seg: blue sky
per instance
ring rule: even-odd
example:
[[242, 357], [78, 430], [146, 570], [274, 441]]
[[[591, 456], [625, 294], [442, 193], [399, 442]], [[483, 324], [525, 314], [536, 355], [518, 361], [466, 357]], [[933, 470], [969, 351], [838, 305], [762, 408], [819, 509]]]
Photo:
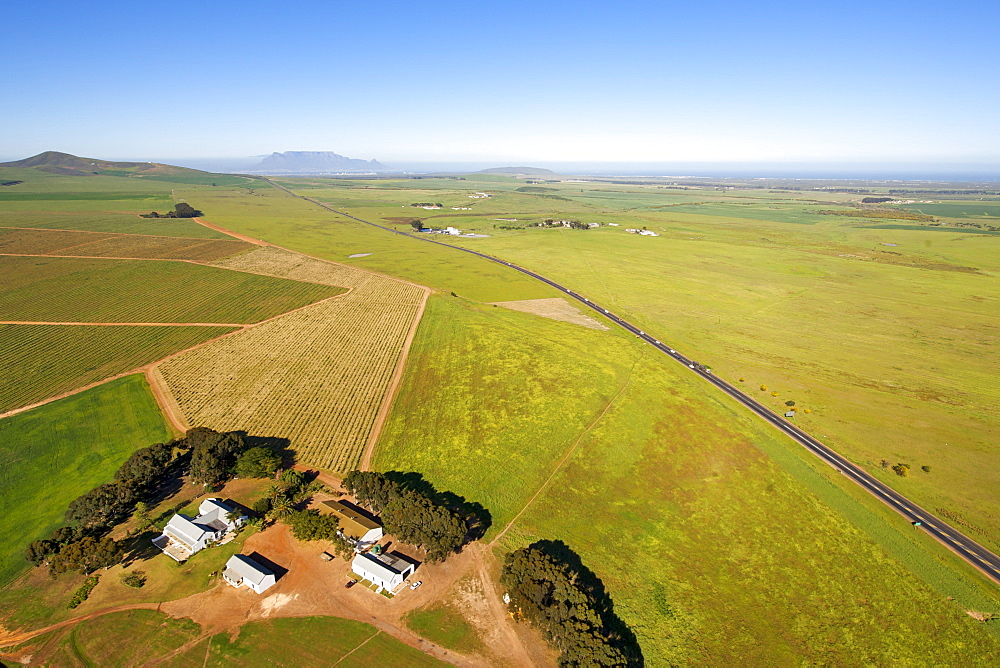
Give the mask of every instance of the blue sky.
[[341, 2], [40, 2], [9, 3], [3, 10], [0, 87], [0, 158], [12, 159], [51, 149], [102, 158], [187, 158], [255, 155], [287, 150], [325, 150], [384, 161], [602, 161], [679, 162], [722, 161], [895, 162], [1000, 164], [1000, 3], [860, 2], [804, 3], [662, 2], [351, 3]]

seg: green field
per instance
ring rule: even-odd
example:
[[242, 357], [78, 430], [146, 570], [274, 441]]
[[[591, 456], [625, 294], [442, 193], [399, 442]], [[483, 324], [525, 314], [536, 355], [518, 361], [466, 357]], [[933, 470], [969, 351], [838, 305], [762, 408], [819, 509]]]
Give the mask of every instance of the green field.
[[183, 666], [189, 661], [193, 664], [213, 666], [269, 666], [310, 667], [331, 666], [346, 658], [345, 665], [434, 666], [443, 664], [418, 650], [414, 649], [366, 624], [352, 620], [329, 617], [305, 617], [253, 622], [243, 625], [234, 641], [225, 633], [212, 636], [207, 654], [204, 645], [197, 646], [177, 661]]
[[203, 634], [202, 628], [189, 619], [174, 619], [165, 614], [151, 610], [133, 610], [108, 614], [80, 622], [64, 631], [56, 631], [26, 643], [36, 661], [40, 659], [47, 665], [135, 666], [159, 659], [171, 666], [283, 666], [308, 668], [334, 665], [346, 659], [345, 665], [434, 666], [444, 664], [361, 622], [330, 617], [283, 618], [246, 623], [232, 638], [228, 632], [216, 634], [186, 648]]
[[0, 320], [21, 321], [85, 322], [253, 323], [340, 293], [343, 289], [178, 262], [26, 257], [0, 257], [0, 272], [3, 291], [0, 295]]
[[427, 607], [412, 611], [406, 615], [405, 620], [408, 627], [422, 637], [438, 645], [467, 655], [484, 651], [484, 644], [477, 638], [475, 630], [456, 609], [446, 604], [433, 604]]
[[7, 520], [0, 531], [0, 583], [4, 584], [30, 565], [21, 557], [24, 549], [33, 539], [45, 537], [63, 522], [63, 514], [70, 501], [91, 488], [108, 480], [120, 464], [137, 448], [169, 439], [171, 435], [142, 376], [132, 375], [28, 412], [0, 420], [0, 501]]
[[[197, 223], [190, 219], [144, 219], [133, 213], [109, 211], [83, 212], [71, 210], [49, 210], [35, 211], [13, 210], [8, 205], [0, 205], [0, 227], [105, 232], [213, 239], [229, 239], [229, 237]], [[160, 206], [165, 209], [170, 207]]]
[[0, 325], [0, 412], [27, 405], [139, 367], [234, 330], [226, 327], [149, 327], [113, 326]]
[[540, 538], [565, 540], [606, 583], [619, 614], [638, 635], [647, 664], [743, 662], [760, 665], [802, 660], [829, 663], [918, 661], [924, 656], [958, 664], [999, 650], [1000, 642], [962, 609], [999, 610], [1000, 602], [954, 560], [899, 519], [876, 507], [857, 489], [684, 372], [632, 338], [439, 297], [425, 312], [396, 404], [379, 446], [375, 468], [419, 471], [438, 488], [449, 489], [491, 510], [494, 537], [525, 505], [553, 471], [558, 472], [500, 542], [501, 553]]

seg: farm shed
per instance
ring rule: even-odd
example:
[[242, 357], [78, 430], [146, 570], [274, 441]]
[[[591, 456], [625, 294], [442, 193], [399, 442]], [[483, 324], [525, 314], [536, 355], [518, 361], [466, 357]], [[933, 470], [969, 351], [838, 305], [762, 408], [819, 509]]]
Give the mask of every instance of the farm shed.
[[339, 526], [339, 530], [343, 537], [355, 543], [358, 549], [364, 549], [382, 538], [383, 532], [381, 524], [375, 520], [362, 514], [359, 510], [346, 503], [339, 501], [326, 501], [321, 505], [325, 510], [337, 518]]
[[276, 580], [275, 574], [269, 569], [245, 555], [237, 554], [232, 556], [226, 565], [223, 575], [223, 579], [232, 586], [237, 588], [244, 586], [259, 594], [275, 584]]
[[393, 591], [401, 585], [408, 575], [414, 573], [415, 567], [413, 563], [401, 558], [394, 553], [375, 556], [368, 554], [357, 554], [352, 563], [352, 572], [371, 582], [377, 586], [380, 593], [384, 590]]

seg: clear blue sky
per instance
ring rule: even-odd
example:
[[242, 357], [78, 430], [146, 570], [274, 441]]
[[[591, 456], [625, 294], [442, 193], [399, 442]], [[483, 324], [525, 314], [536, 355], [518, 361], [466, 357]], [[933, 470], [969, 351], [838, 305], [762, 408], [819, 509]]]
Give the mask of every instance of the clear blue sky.
[[1000, 164], [1000, 3], [974, 0], [966, 2], [628, 2], [262, 2], [148, 1], [7, 2], [0, 41], [0, 158], [12, 159], [51, 149], [102, 158], [145, 158], [247, 156], [287, 150], [332, 150], [345, 155], [383, 160], [614, 161], [905, 161]]

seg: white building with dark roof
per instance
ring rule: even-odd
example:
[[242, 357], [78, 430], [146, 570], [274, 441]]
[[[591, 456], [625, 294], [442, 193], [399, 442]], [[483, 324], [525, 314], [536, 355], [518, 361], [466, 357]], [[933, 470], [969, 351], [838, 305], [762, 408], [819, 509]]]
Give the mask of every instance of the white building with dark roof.
[[246, 555], [236, 554], [229, 559], [223, 572], [223, 579], [232, 586], [237, 588], [244, 586], [259, 594], [276, 583], [276, 575], [269, 569]]
[[228, 533], [244, 523], [248, 517], [244, 515], [230, 519], [230, 514], [236, 512], [235, 508], [216, 498], [208, 498], [199, 505], [199, 515], [192, 519], [180, 514], [175, 515], [164, 528], [163, 533], [152, 541], [154, 545], [162, 550], [169, 556], [177, 561], [182, 562], [211, 543], [219, 541]]
[[403, 582], [407, 577], [415, 571], [415, 565], [411, 562], [394, 555], [387, 554], [375, 555], [367, 553], [357, 555], [352, 562], [352, 572], [369, 581], [377, 586], [380, 594], [383, 589], [393, 593]]

